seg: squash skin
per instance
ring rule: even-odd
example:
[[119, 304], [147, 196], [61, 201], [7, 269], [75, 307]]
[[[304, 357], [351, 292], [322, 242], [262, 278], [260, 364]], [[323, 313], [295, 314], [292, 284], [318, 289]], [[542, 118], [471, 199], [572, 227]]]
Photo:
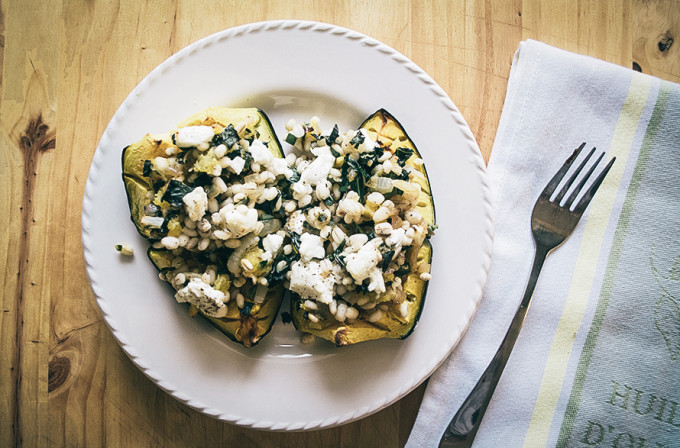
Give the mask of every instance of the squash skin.
[[[299, 306], [303, 300], [292, 293], [291, 306], [291, 314], [293, 323], [298, 331], [309, 333], [332, 342], [339, 347], [375, 339], [390, 338], [405, 339], [412, 333], [416, 326], [424, 306], [428, 283], [420, 279], [419, 273], [412, 272], [403, 277], [404, 290], [415, 299], [408, 301], [407, 319], [403, 318], [394, 303], [390, 302], [389, 307], [380, 320], [373, 323], [360, 319], [351, 324], [339, 322], [328, 312], [321, 314], [321, 320], [316, 324], [305, 318], [305, 311]], [[377, 142], [381, 142], [385, 148], [393, 153], [401, 146], [414, 150], [414, 156], [406, 162], [410, 166], [423, 175], [416, 180], [421, 186], [421, 192], [418, 199], [419, 205], [417, 209], [429, 225], [436, 226], [435, 209], [425, 165], [413, 165], [413, 159], [422, 158], [415, 145], [399, 122], [386, 110], [380, 109], [365, 120], [360, 127], [367, 130], [371, 138]], [[427, 238], [414, 258], [429, 265], [432, 259], [432, 246]]]
[[[141, 220], [145, 213], [145, 208], [153, 201], [153, 185], [150, 178], [142, 175], [144, 161], [160, 156], [165, 156], [165, 149], [174, 145], [171, 133], [152, 135], [148, 134], [139, 141], [125, 148], [122, 155], [122, 175], [126, 190], [132, 221], [140, 234], [151, 242], [158, 240], [163, 236], [159, 230], [143, 226]], [[279, 284], [270, 287], [262, 304], [254, 311], [246, 313], [239, 309], [234, 299], [227, 303], [228, 315], [220, 319], [200, 313], [214, 326], [231, 339], [247, 347], [254, 346], [271, 330], [284, 297], [283, 285]], [[259, 139], [268, 143], [269, 150], [276, 157], [282, 158], [284, 154], [268, 117], [261, 110], [253, 108], [242, 109], [217, 107], [211, 107], [184, 120], [178, 124], [178, 128], [195, 125], [211, 125], [216, 124], [226, 128], [229, 124], [236, 125], [244, 120], [257, 119], [256, 125], [250, 126], [260, 133]], [[154, 249], [150, 247], [147, 254], [153, 265], [161, 272], [170, 267], [170, 262], [174, 256], [170, 251], [163, 249]]]

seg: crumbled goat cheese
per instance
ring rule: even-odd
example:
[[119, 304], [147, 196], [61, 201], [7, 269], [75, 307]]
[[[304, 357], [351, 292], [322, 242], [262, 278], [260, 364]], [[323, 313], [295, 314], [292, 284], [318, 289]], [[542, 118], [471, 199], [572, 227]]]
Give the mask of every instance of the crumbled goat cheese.
[[215, 135], [212, 127], [200, 125], [202, 126], [189, 126], [179, 129], [175, 135], [175, 142], [178, 147], [185, 148], [198, 146], [204, 143], [209, 143]]
[[287, 165], [285, 159], [275, 158], [268, 148], [260, 140], [254, 140], [252, 144], [250, 145], [249, 150], [253, 158], [253, 161], [265, 167], [269, 171], [276, 176], [282, 175], [289, 177], [294, 173]]
[[277, 234], [268, 234], [262, 241], [263, 249], [267, 252], [273, 255], [277, 253], [280, 249], [282, 245], [284, 238]]
[[216, 289], [196, 277], [183, 288], [178, 291], [175, 296], [177, 302], [181, 303], [188, 302], [194, 305], [203, 312], [208, 315], [214, 317], [224, 317], [227, 313], [227, 306], [223, 303], [228, 300], [224, 293]]
[[356, 252], [360, 250], [368, 241], [368, 235], [361, 233], [351, 235], [348, 239], [349, 244], [347, 250], [352, 252]]
[[229, 165], [229, 166], [234, 172], [237, 175], [241, 173], [245, 166], [245, 160], [239, 156], [235, 156], [231, 161]]
[[392, 231], [389, 237], [387, 237], [385, 241], [388, 246], [399, 247], [407, 246], [413, 243], [412, 238], [409, 238], [406, 231], [402, 228], [392, 230]]
[[286, 223], [286, 230], [293, 233], [302, 234], [304, 233], [304, 223], [306, 222], [306, 218], [303, 212], [299, 210], [297, 210], [291, 214]]
[[253, 158], [253, 161], [262, 165], [266, 166], [273, 159], [273, 155], [269, 150], [262, 142], [258, 140], [254, 140], [250, 146], [249, 145], [249, 150]]
[[204, 188], [199, 186], [184, 196], [183, 201], [185, 206], [185, 210], [190, 219], [195, 222], [202, 219], [208, 207], [208, 198]]
[[[371, 275], [372, 271], [376, 269], [377, 265], [381, 258], [381, 255], [377, 247], [383, 240], [379, 238], [374, 238], [370, 243], [363, 245], [359, 251], [355, 253], [348, 254], [345, 259], [346, 267], [347, 270], [355, 281], [360, 284]], [[382, 278], [382, 273], [379, 274]]]
[[331, 303], [333, 299], [335, 280], [331, 270], [325, 270], [320, 262], [312, 261], [305, 264], [299, 261], [295, 261], [291, 267], [290, 290], [298, 294], [303, 298], [316, 300], [326, 304]]
[[258, 227], [258, 214], [256, 209], [250, 208], [244, 204], [236, 206], [233, 204], [227, 204], [218, 212], [221, 221], [225, 224], [227, 229], [231, 232], [233, 238], [239, 238], [257, 229]]
[[282, 175], [288, 178], [293, 175], [293, 171], [288, 166], [285, 159], [277, 158], [273, 158], [271, 162], [268, 166], [268, 170], [276, 176], [280, 176]]
[[309, 185], [315, 186], [326, 179], [335, 162], [335, 157], [331, 154], [329, 146], [317, 148], [315, 155], [318, 157], [301, 173], [300, 181]]
[[325, 252], [322, 241], [320, 237], [316, 235], [308, 233], [303, 233], [300, 238], [300, 246], [299, 251], [302, 261], [309, 261], [314, 258], [318, 258], [321, 259], [325, 256]]
[[383, 276], [383, 273], [381, 269], [376, 267], [370, 271], [369, 280], [368, 291], [373, 291], [377, 293], [381, 293], [386, 292], [386, 289]]

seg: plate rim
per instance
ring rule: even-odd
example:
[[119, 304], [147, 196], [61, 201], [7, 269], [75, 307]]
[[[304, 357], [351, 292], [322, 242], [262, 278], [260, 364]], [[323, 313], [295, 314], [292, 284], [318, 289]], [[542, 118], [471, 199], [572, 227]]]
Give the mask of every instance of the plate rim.
[[[95, 150], [89, 171], [83, 197], [81, 216], [81, 238], [86, 270], [96, 302], [112, 334], [124, 352], [137, 368], [155, 384], [175, 399], [204, 414], [217, 419], [245, 427], [275, 431], [301, 431], [334, 427], [364, 418], [389, 406], [415, 389], [431, 375], [446, 359], [463, 337], [481, 301], [491, 263], [491, 254], [494, 228], [493, 221], [491, 192], [484, 161], [475, 138], [460, 111], [442, 88], [421, 68], [410, 59], [386, 44], [360, 32], [328, 23], [304, 20], [269, 20], [240, 25], [213, 33], [186, 46], [160, 63], [135, 86], [118, 108], [107, 125]], [[182, 391], [163, 379], [159, 373], [153, 370], [126, 340], [108, 311], [108, 303], [98, 281], [94, 266], [94, 255], [91, 249], [91, 238], [88, 212], [96, 184], [95, 180], [101, 164], [102, 155], [113, 130], [117, 128], [120, 117], [149, 84], [180, 60], [203, 48], [234, 37], [256, 32], [297, 30], [329, 33], [336, 37], [348, 39], [372, 48], [404, 66], [436, 95], [459, 126], [480, 182], [486, 228], [483, 239], [483, 261], [475, 281], [477, 296], [471, 307], [462, 311], [466, 324], [459, 334], [453, 333], [434, 362], [425, 366], [414, 380], [406, 384], [383, 399], [349, 413], [321, 420], [294, 422], [275, 422], [246, 419], [222, 410], [210, 408], [200, 402], [185, 395]]]

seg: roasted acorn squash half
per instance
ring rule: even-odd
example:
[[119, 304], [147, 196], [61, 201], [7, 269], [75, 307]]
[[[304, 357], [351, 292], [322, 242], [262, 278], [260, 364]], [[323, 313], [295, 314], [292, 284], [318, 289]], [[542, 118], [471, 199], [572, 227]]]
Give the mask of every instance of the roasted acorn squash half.
[[[406, 296], [407, 312], [403, 313], [397, 310], [394, 302], [387, 302], [387, 308], [378, 321], [370, 322], [362, 313], [353, 323], [339, 322], [325, 309], [320, 312], [318, 322], [313, 322], [306, 317], [307, 312], [303, 306], [304, 300], [292, 293], [291, 306], [292, 321], [298, 330], [330, 341], [339, 346], [347, 345], [365, 341], [386, 338], [404, 339], [412, 333], [417, 323], [423, 308], [427, 291], [428, 281], [421, 279], [420, 274], [425, 273], [429, 274], [432, 257], [432, 247], [427, 237], [421, 246], [411, 248], [408, 257], [411, 271], [400, 275]], [[360, 127], [368, 132], [369, 136], [385, 150], [394, 154], [403, 147], [414, 153], [404, 162], [414, 170], [410, 181], [420, 183], [421, 191], [419, 195], [417, 209], [432, 231], [436, 228], [434, 203], [427, 173], [420, 154], [415, 145], [399, 122], [383, 108], [367, 118]]]
[[[226, 267], [227, 259], [231, 250], [223, 247], [210, 253], [197, 253], [181, 248], [170, 250], [158, 246], [160, 239], [175, 232], [165, 203], [160, 196], [178, 170], [187, 170], [186, 166], [168, 166], [164, 163], [151, 163], [159, 158], [167, 157], [166, 150], [175, 147], [174, 132], [164, 134], [147, 135], [137, 142], [125, 148], [122, 155], [122, 171], [132, 220], [140, 234], [156, 245], [149, 248], [148, 257], [162, 275], [173, 268], [172, 263], [175, 258], [185, 259], [186, 265], [202, 272], [209, 265], [217, 266], [217, 278], [222, 274], [220, 288], [227, 289], [232, 280]], [[283, 287], [280, 282], [267, 285], [265, 293], [258, 303], [250, 301], [258, 287], [246, 282], [243, 291], [247, 298], [240, 308], [233, 299], [225, 303], [227, 310], [223, 317], [213, 317], [200, 311], [194, 305], [190, 305], [190, 314], [200, 313], [224, 334], [247, 347], [257, 344], [273, 325], [284, 295]], [[249, 135], [263, 141], [274, 157], [281, 158], [285, 155], [268, 118], [262, 111], [254, 108], [234, 108], [212, 107], [192, 116], [178, 124], [178, 129], [190, 126], [212, 126], [217, 136], [228, 128], [232, 130], [240, 124], [247, 123]], [[143, 223], [143, 217], [164, 218], [163, 226], [150, 226]], [[199, 162], [198, 158], [191, 161], [193, 169], [197, 169]]]

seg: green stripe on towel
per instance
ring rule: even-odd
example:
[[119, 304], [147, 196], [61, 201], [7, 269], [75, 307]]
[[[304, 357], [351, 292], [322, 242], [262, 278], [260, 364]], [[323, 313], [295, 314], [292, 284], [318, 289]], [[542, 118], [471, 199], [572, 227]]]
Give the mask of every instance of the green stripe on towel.
[[648, 164], [650, 154], [656, 134], [667, 107], [670, 90], [668, 84], [662, 83], [657, 100], [644, 137], [637, 162], [632, 177], [626, 196], [621, 214], [618, 221], [611, 251], [608, 261], [606, 271], [595, 314], [582, 351], [576, 372], [574, 383], [560, 431], [557, 446], [562, 447], [570, 446], [574, 441], [570, 441], [574, 428], [574, 424], [582, 401], [585, 382], [595, 349], [610, 301], [624, 241], [626, 237], [632, 214], [635, 207], [639, 189]]

